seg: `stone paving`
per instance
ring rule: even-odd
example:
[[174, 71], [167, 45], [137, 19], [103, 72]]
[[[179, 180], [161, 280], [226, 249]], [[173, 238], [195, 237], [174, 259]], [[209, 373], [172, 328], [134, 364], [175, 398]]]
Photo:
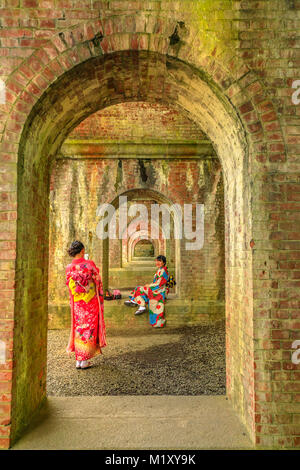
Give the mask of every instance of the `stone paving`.
[[251, 449], [253, 446], [244, 427], [239, 420], [225, 396], [203, 396], [199, 397], [175, 396], [103, 396], [99, 397], [49, 397], [47, 405], [36, 421], [19, 441], [14, 445], [13, 450], [34, 449], [67, 450], [120, 449]]

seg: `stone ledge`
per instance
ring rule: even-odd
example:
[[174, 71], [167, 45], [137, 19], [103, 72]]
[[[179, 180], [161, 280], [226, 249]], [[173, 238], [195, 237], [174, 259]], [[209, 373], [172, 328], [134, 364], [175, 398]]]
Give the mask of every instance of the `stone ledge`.
[[[165, 308], [165, 315], [168, 327], [181, 327], [186, 326], [199, 325], [209, 321], [215, 321], [224, 319], [225, 315], [225, 305], [223, 302], [209, 301], [195, 301], [191, 302], [178, 299], [173, 299], [168, 301]], [[133, 328], [138, 329], [148, 324], [148, 314], [137, 316], [134, 315], [134, 309], [124, 305], [124, 301], [127, 298], [125, 297], [120, 300], [109, 301], [105, 301], [105, 320], [107, 328], [117, 329], [120, 328]], [[69, 304], [61, 304], [59, 305], [49, 305], [49, 310], [48, 329], [61, 329], [70, 327], [70, 308]]]
[[209, 140], [204, 140], [197, 143], [114, 143], [97, 140], [87, 140], [66, 140], [62, 146], [59, 154], [57, 158], [69, 158], [73, 159], [90, 158], [144, 158], [154, 158], [159, 159], [164, 158], [190, 158], [201, 157], [211, 159], [217, 159], [213, 146]]

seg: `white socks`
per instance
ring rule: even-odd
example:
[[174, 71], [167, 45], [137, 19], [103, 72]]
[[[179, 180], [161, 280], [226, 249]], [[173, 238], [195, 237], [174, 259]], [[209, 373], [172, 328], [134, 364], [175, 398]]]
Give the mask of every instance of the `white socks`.
[[76, 361], [76, 367], [79, 367], [86, 366], [88, 361]]
[[87, 360], [83, 360], [81, 361], [76, 361], [76, 368], [86, 368], [88, 366], [88, 362]]

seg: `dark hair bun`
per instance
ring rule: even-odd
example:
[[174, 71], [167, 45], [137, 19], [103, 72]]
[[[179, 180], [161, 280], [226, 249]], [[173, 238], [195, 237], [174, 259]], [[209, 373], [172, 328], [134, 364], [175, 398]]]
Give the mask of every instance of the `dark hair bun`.
[[159, 257], [158, 255], [156, 259], [159, 261], [162, 261], [164, 264], [165, 266], [166, 262], [166, 257], [163, 255], [159, 255]]
[[72, 242], [68, 250], [67, 250], [69, 255], [73, 257], [77, 254], [81, 252], [84, 247], [84, 245], [79, 241], [77, 240]]

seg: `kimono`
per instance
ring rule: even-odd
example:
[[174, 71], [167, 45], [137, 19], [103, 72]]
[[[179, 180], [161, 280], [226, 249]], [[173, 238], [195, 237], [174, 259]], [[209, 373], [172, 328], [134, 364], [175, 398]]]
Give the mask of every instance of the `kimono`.
[[168, 295], [169, 290], [166, 284], [167, 284], [169, 277], [168, 271], [166, 265], [157, 270], [154, 276], [153, 281], [149, 286], [139, 286], [134, 289], [129, 297], [133, 301], [137, 302], [141, 306], [145, 306], [146, 302], [149, 307], [149, 321], [152, 326], [156, 325], [159, 318], [164, 319], [164, 306], [167, 293]]
[[82, 258], [74, 258], [72, 262], [66, 268], [66, 284], [69, 289], [69, 293], [71, 312], [71, 328], [68, 346], [67, 347], [67, 353], [75, 352], [76, 361], [84, 361], [102, 353], [101, 348], [106, 346], [106, 332], [104, 320], [104, 312], [103, 289], [101, 279], [99, 275], [99, 270], [93, 261]]

